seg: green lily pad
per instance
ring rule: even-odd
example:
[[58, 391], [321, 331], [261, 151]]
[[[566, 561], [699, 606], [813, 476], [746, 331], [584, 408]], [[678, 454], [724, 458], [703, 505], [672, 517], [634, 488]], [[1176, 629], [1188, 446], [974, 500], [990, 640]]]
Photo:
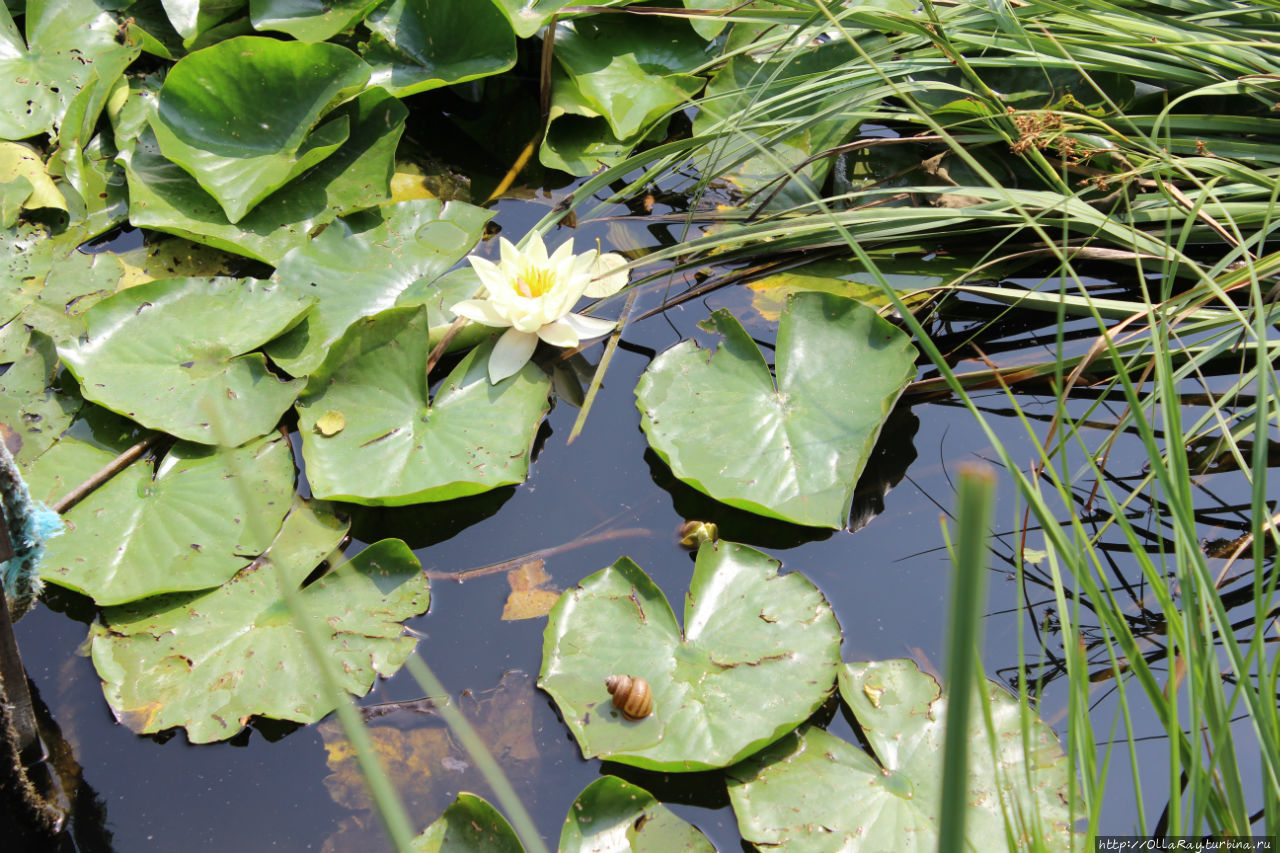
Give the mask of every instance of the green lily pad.
[[616, 138], [607, 120], [587, 100], [562, 69], [557, 66], [552, 69], [552, 97], [547, 130], [539, 150], [539, 158], [543, 165], [579, 176], [590, 175], [602, 168], [612, 167], [626, 159], [647, 137], [664, 133], [668, 122], [660, 121], [650, 129], [646, 128], [624, 141]]
[[525, 849], [511, 826], [498, 810], [480, 796], [464, 792], [430, 826], [414, 839], [409, 849], [414, 853], [525, 853]]
[[123, 291], [100, 302], [86, 313], [87, 337], [60, 347], [61, 359], [80, 381], [85, 397], [152, 428], [162, 430], [189, 441], [234, 446], [272, 430], [302, 389], [302, 380], [282, 381], [269, 372], [264, 355], [250, 351], [295, 324], [313, 302], [276, 284], [250, 279], [212, 278], [182, 278], [149, 282]]
[[16, 462], [22, 466], [46, 451], [69, 425], [83, 402], [79, 397], [61, 393], [52, 386], [59, 367], [55, 346], [50, 338], [38, 332], [33, 332], [19, 357], [7, 371], [0, 375], [0, 438], [8, 447]]
[[[75, 418], [63, 433], [44, 452], [20, 465], [20, 469], [34, 499], [51, 505], [87, 480], [127, 449], [138, 442], [148, 431], [106, 409], [84, 401], [76, 393], [67, 395], [81, 402]], [[75, 382], [68, 382], [70, 392], [76, 390]]]
[[649, 851], [667, 853], [714, 853], [715, 848], [699, 830], [678, 817], [644, 789], [613, 776], [606, 776], [591, 783], [576, 798], [565, 821], [559, 844], [559, 853], [630, 853], [634, 851]]
[[251, 21], [255, 29], [285, 32], [301, 42], [322, 42], [358, 23], [383, 0], [249, 0]]
[[586, 0], [580, 3], [573, 0], [497, 0], [498, 4], [507, 16], [517, 36], [521, 38], [528, 38], [534, 35], [550, 20], [551, 16], [567, 5], [583, 6], [604, 5], [612, 2], [612, 0]]
[[763, 355], [739, 322], [724, 309], [712, 314], [709, 326], [724, 337], [719, 349], [709, 355], [690, 340], [669, 349], [651, 363], [635, 390], [648, 442], [681, 480], [722, 502], [748, 511], [805, 525], [838, 528], [846, 524], [853, 492], [887, 415], [913, 375], [916, 352], [907, 336], [861, 303], [830, 294], [804, 293], [790, 297], [778, 330], [776, 386]]
[[[840, 672], [840, 692], [853, 711], [876, 757], [818, 728], [804, 728], [727, 771], [729, 794], [744, 839], [770, 849], [851, 853], [932, 851], [937, 848], [946, 706], [937, 683], [907, 659], [845, 665]], [[981, 710], [974, 710], [969, 741], [969, 804], [964, 830], [973, 850], [991, 849], [992, 839], [1005, 839], [1005, 815], [1039, 816], [1036, 830], [1014, 828], [1019, 849], [1071, 850], [1073, 839], [1066, 805], [1070, 782], [1070, 766], [1050, 728], [1033, 715], [1025, 751], [1020, 708], [1016, 699], [992, 683], [987, 687], [997, 747], [994, 760]]]
[[25, 5], [25, 40], [19, 32], [10, 13], [11, 5], [0, 8], [0, 81], [0, 139], [17, 140], [56, 130], [70, 101], [86, 86], [107, 91], [139, 53], [138, 47], [115, 41], [119, 21], [95, 0], [29, 0]]
[[[308, 479], [316, 496], [375, 505], [396, 505], [453, 499], [524, 481], [536, 432], [548, 408], [549, 378], [531, 362], [515, 375], [495, 385], [488, 381], [487, 362], [493, 343], [485, 343], [469, 352], [443, 381], [433, 400], [428, 400], [425, 368], [431, 345], [426, 308], [392, 308], [354, 323], [310, 379], [298, 402], [299, 424]], [[344, 413], [345, 429], [327, 437], [315, 428], [318, 419], [331, 410]]]
[[246, 0], [161, 0], [165, 12], [172, 27], [186, 42], [190, 43], [203, 33], [214, 28], [243, 8]]
[[[839, 662], [840, 630], [830, 606], [809, 580], [797, 573], [778, 575], [779, 563], [757, 550], [722, 541], [701, 545], [686, 600], [683, 633], [664, 595], [635, 563], [625, 557], [565, 593], [552, 610], [546, 630], [539, 686], [551, 694], [586, 758], [599, 757], [654, 770], [687, 771], [726, 767], [774, 741], [806, 719], [830, 694]], [[653, 713], [638, 721], [627, 721], [613, 705], [604, 680], [614, 673], [647, 679], [652, 691]]]
[[[314, 722], [336, 707], [323, 686], [318, 666], [325, 666], [343, 689], [358, 696], [367, 693], [378, 675], [391, 676], [414, 649], [415, 639], [404, 634], [402, 620], [425, 612], [429, 603], [429, 585], [413, 552], [400, 540], [381, 540], [301, 589], [305, 613], [292, 613], [284, 597], [283, 584], [298, 586], [339, 543], [347, 529], [326, 507], [303, 503], [294, 507], [268, 552], [219, 588], [208, 593], [174, 596], [107, 609], [91, 633], [91, 654], [115, 716], [140, 734], [184, 725], [191, 743], [203, 743], [230, 738], [254, 715], [301, 722]], [[324, 621], [327, 640], [322, 658], [316, 661], [295, 621], [298, 617]]]
[[650, 16], [602, 15], [577, 19], [556, 29], [555, 56], [584, 100], [607, 119], [614, 136], [621, 141], [642, 133], [673, 109], [689, 102], [701, 89], [705, 80], [687, 73], [712, 58], [705, 44], [684, 21]]
[[249, 36], [230, 39], [184, 57], [173, 66], [161, 88], [151, 126], [164, 157], [182, 166], [220, 205], [230, 223], [237, 223], [264, 198], [335, 152], [349, 138], [350, 118], [342, 113], [320, 124], [332, 109], [362, 91], [371, 71], [350, 49], [328, 43], [312, 44]]
[[515, 37], [504, 14], [490, 2], [471, 0], [435, 0], [425, 3], [408, 0], [387, 0], [364, 21], [372, 35], [363, 57], [375, 69], [369, 84], [379, 85], [399, 97], [501, 73], [514, 66], [516, 58]]
[[41, 567], [42, 579], [92, 596], [100, 605], [117, 604], [168, 592], [204, 589], [222, 584], [269, 545], [288, 509], [295, 473], [289, 440], [277, 434], [230, 450], [183, 443], [174, 445], [156, 467], [145, 461], [135, 462], [65, 514], [69, 531], [51, 542]]
[[236, 224], [231, 224], [218, 202], [183, 169], [161, 155], [153, 132], [143, 132], [132, 149], [121, 152], [120, 159], [125, 165], [131, 202], [129, 214], [132, 225], [164, 231], [277, 265], [290, 248], [306, 244], [316, 229], [349, 212], [374, 206], [389, 198], [395, 151], [408, 113], [404, 105], [380, 89], [372, 89], [330, 113], [331, 120], [346, 115], [352, 128], [348, 141], [336, 153], [268, 197]]
[[492, 212], [459, 201], [446, 204], [434, 199], [399, 203], [382, 209], [385, 220], [374, 228], [358, 233], [346, 222], [337, 222], [309, 243], [288, 253], [272, 277], [288, 290], [317, 297], [320, 303], [298, 326], [265, 348], [275, 363], [294, 376], [306, 375], [321, 364], [329, 348], [354, 321], [391, 307], [421, 304], [421, 296], [429, 291], [429, 285], [464, 257], [479, 240]]
[[53, 338], [60, 345], [74, 340], [85, 332], [84, 316], [88, 310], [115, 291], [123, 273], [123, 267], [117, 258], [108, 253], [89, 255], [73, 249], [52, 251], [47, 275], [27, 282], [26, 289], [35, 296], [22, 314], [23, 322]]

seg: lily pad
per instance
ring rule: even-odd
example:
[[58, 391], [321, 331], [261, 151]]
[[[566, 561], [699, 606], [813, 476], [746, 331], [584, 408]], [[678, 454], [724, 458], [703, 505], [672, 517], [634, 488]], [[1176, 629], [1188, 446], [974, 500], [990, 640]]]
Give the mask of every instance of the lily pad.
[[752, 512], [805, 525], [838, 528], [846, 524], [853, 492], [887, 415], [913, 375], [916, 352], [907, 336], [867, 307], [852, 300], [828, 294], [804, 293], [790, 297], [778, 330], [776, 385], [763, 355], [736, 318], [723, 309], [712, 314], [709, 326], [724, 337], [719, 349], [709, 355], [690, 340], [669, 349], [651, 363], [635, 390], [648, 442], [681, 480], [722, 502]]
[[630, 853], [634, 851], [660, 851], [664, 853], [714, 853], [715, 848], [699, 830], [678, 817], [644, 789], [613, 776], [606, 776], [593, 782], [582, 791], [571, 806], [563, 828], [559, 844], [559, 853]]
[[373, 89], [333, 111], [330, 120], [346, 115], [352, 129], [348, 141], [333, 155], [268, 197], [237, 223], [231, 224], [219, 203], [182, 168], [161, 155], [154, 133], [145, 130], [132, 149], [120, 152], [120, 160], [125, 164], [131, 202], [129, 213], [131, 224], [168, 232], [277, 265], [290, 248], [306, 244], [312, 232], [348, 212], [377, 205], [388, 198], [395, 151], [408, 112], [402, 104], [380, 89]]
[[364, 21], [372, 35], [363, 57], [375, 69], [369, 84], [379, 85], [399, 97], [501, 73], [514, 66], [516, 58], [515, 37], [503, 13], [492, 3], [473, 0], [435, 0], [425, 3], [414, 0], [387, 0]]
[[[665, 596], [636, 564], [625, 557], [565, 593], [552, 611], [544, 636], [543, 664], [538, 684], [552, 696], [586, 758], [599, 757], [654, 770], [687, 771], [726, 767], [774, 741], [806, 719], [830, 694], [839, 662], [840, 629], [827, 601], [808, 579], [797, 573], [778, 575], [779, 562], [743, 545], [721, 542], [701, 545], [685, 603], [683, 633]], [[653, 713], [638, 721], [627, 721], [613, 705], [604, 680], [614, 673], [647, 679], [652, 691]]]
[[508, 17], [517, 36], [521, 38], [528, 38], [534, 35], [550, 20], [551, 16], [567, 5], [584, 6], [605, 5], [613, 0], [586, 0], [580, 3], [573, 0], [496, 0]]
[[358, 23], [383, 0], [249, 0], [250, 16], [255, 29], [285, 32], [301, 42], [322, 42]]
[[27, 0], [24, 19], [25, 39], [19, 33], [11, 15], [12, 3], [0, 9], [0, 93], [0, 139], [17, 140], [57, 129], [70, 101], [86, 86], [107, 91], [139, 53], [138, 47], [115, 41], [119, 21], [95, 0]]
[[524, 853], [525, 849], [511, 826], [496, 808], [478, 795], [462, 792], [444, 813], [415, 839], [409, 849], [414, 853]]
[[60, 393], [53, 385], [59, 369], [57, 354], [52, 340], [38, 332], [31, 334], [24, 349], [11, 367], [0, 376], [0, 440], [6, 444], [15, 460], [21, 467], [46, 451], [69, 425], [83, 402], [79, 396]]
[[[400, 540], [382, 540], [301, 589], [305, 612], [295, 615], [284, 599], [283, 584], [299, 585], [340, 542], [347, 528], [327, 508], [305, 504], [295, 506], [269, 551], [224, 586], [204, 594], [176, 596], [107, 609], [91, 633], [91, 654], [116, 717], [140, 734], [184, 725], [191, 743], [203, 743], [232, 737], [254, 715], [301, 722], [315, 722], [336, 706], [323, 687], [318, 666], [326, 666], [342, 688], [356, 696], [368, 692], [377, 675], [391, 676], [413, 650], [416, 640], [404, 634], [402, 620], [426, 611], [429, 603], [428, 583], [414, 554]], [[314, 658], [294, 620], [301, 618], [323, 620], [328, 643], [319, 662]]]
[[270, 373], [262, 353], [249, 352], [291, 326], [311, 307], [312, 300], [274, 284], [251, 279], [211, 278], [183, 278], [148, 282], [114, 295], [92, 307], [86, 314], [87, 336], [58, 350], [63, 360], [80, 381], [85, 397], [144, 424], [190, 441], [235, 446], [272, 429], [303, 388], [300, 380], [282, 381]]
[[163, 8], [172, 27], [188, 43], [194, 42], [197, 37], [220, 24], [244, 7], [246, 0], [161, 0]]
[[221, 206], [229, 222], [235, 224], [264, 198], [335, 152], [349, 138], [350, 118], [342, 113], [321, 124], [322, 119], [337, 106], [360, 92], [368, 81], [370, 70], [351, 50], [329, 43], [311, 44], [260, 37], [232, 38], [184, 57], [173, 66], [161, 88], [151, 126], [164, 157], [181, 165]]
[[[308, 479], [316, 496], [376, 505], [399, 505], [457, 498], [524, 481], [534, 438], [548, 407], [549, 378], [531, 362], [515, 375], [495, 385], [488, 381], [487, 363], [493, 344], [488, 341], [467, 354], [444, 380], [432, 401], [428, 397], [425, 368], [431, 345], [426, 308], [393, 308], [354, 323], [312, 377], [298, 402], [299, 424]], [[328, 437], [316, 429], [317, 420], [330, 411], [341, 411], [345, 419], [345, 429]]]
[[51, 543], [40, 568], [43, 579], [91, 596], [101, 605], [117, 604], [168, 592], [204, 589], [222, 584], [269, 545], [289, 507], [295, 472], [288, 439], [277, 435], [228, 450], [183, 443], [175, 444], [157, 465], [140, 460], [115, 476], [65, 515], [69, 531]]
[[[937, 683], [907, 659], [845, 665], [840, 674], [840, 692], [855, 714], [875, 757], [821, 729], [804, 728], [727, 771], [729, 794], [744, 839], [770, 849], [851, 853], [932, 851], [937, 848], [946, 706]], [[1038, 816], [1036, 829], [1012, 827], [1018, 849], [1070, 850], [1073, 839], [1066, 805], [1070, 782], [1070, 766], [1050, 728], [1033, 715], [1031, 731], [1023, 733], [1018, 701], [990, 682], [987, 690], [996, 743], [994, 760], [982, 712], [975, 709], [969, 741], [969, 805], [964, 829], [972, 849], [989, 849], [993, 840], [1006, 838], [1005, 815]]]
[[646, 16], [602, 15], [579, 19], [556, 29], [555, 56], [584, 100], [607, 119], [614, 136], [622, 141], [638, 134], [696, 95], [706, 81], [688, 73], [711, 58], [704, 43], [683, 20]]
[[479, 240], [492, 212], [468, 204], [431, 199], [397, 204], [383, 208], [384, 222], [361, 233], [345, 222], [337, 222], [309, 243], [290, 252], [280, 264], [273, 278], [289, 291], [318, 298], [319, 304], [298, 326], [265, 348], [275, 363], [294, 376], [305, 375], [319, 366], [330, 346], [358, 319], [391, 307], [422, 304], [422, 294], [429, 292], [430, 284], [463, 258]]

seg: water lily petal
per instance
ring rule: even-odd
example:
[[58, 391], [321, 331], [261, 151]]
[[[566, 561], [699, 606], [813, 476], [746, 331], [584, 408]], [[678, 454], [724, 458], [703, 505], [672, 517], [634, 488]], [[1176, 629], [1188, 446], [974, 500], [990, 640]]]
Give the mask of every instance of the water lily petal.
[[574, 347], [579, 343], [580, 335], [572, 323], [568, 322], [566, 318], [561, 318], [540, 328], [537, 333], [538, 337], [547, 343], [559, 347]]
[[492, 352], [488, 364], [488, 370], [491, 383], [496, 383], [518, 372], [530, 360], [539, 339], [536, 334], [526, 333], [513, 328], [507, 330], [499, 339]]
[[524, 266], [546, 267], [548, 263], [548, 256], [544, 241], [539, 233], [535, 231], [529, 234], [523, 253]]
[[488, 326], [501, 327], [512, 326], [511, 322], [490, 301], [481, 299], [463, 300], [449, 308], [454, 314]]
[[604, 253], [594, 260], [590, 273], [592, 279], [587, 285], [584, 291], [584, 295], [591, 298], [603, 298], [614, 294], [628, 283], [628, 273], [621, 268], [625, 266], [627, 262], [623, 256], [615, 253]]
[[571, 237], [555, 249], [547, 261], [550, 266], [557, 266], [567, 259], [573, 259], [573, 239]]
[[504, 237], [499, 237], [499, 247], [500, 259], [503, 265], [510, 265], [518, 268], [523, 259], [523, 253], [513, 244]]
[[616, 321], [610, 321], [578, 314], [571, 313], [563, 316], [562, 321], [572, 326], [577, 333], [580, 339], [588, 339], [601, 336], [613, 330], [617, 325]]
[[508, 288], [507, 278], [500, 266], [486, 259], [472, 255], [467, 258], [486, 289], [490, 294], [496, 293]]

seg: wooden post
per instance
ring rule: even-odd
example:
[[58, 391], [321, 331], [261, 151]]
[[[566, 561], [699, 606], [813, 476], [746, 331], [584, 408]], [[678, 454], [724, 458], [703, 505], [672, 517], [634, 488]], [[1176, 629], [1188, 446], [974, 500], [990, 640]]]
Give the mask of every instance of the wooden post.
[[[43, 748], [39, 739], [38, 731], [24, 667], [21, 661], [5, 591], [0, 583], [0, 684], [11, 708], [12, 721], [18, 737], [18, 748], [23, 764], [29, 766], [43, 757]], [[4, 510], [0, 506], [0, 565], [14, 557], [14, 551]]]

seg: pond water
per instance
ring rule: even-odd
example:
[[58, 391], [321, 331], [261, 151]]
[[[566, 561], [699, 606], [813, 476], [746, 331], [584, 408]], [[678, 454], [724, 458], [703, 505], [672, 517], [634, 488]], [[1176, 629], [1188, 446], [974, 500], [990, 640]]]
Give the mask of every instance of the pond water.
[[[576, 792], [605, 771], [623, 776], [653, 791], [706, 833], [721, 852], [743, 846], [717, 774], [672, 777], [583, 760], [548, 697], [532, 686], [540, 666], [544, 617], [508, 622], [500, 618], [511, 587], [507, 570], [473, 573], [462, 583], [442, 575], [514, 560], [513, 567], [541, 558], [546, 589], [562, 590], [626, 554], [648, 571], [677, 607], [691, 574], [692, 556], [677, 544], [675, 530], [687, 518], [716, 521], [724, 538], [757, 546], [813, 580], [831, 602], [844, 632], [845, 661], [908, 657], [935, 675], [943, 668], [950, 571], [940, 520], [952, 506], [956, 465], [994, 459], [982, 430], [967, 411], [948, 400], [903, 401], [886, 431], [855, 501], [867, 523], [855, 532], [814, 531], [749, 516], [723, 507], [679, 483], [645, 445], [632, 390], [653, 355], [687, 337], [712, 342], [696, 325], [714, 308], [729, 307], [763, 343], [771, 343], [772, 327], [755, 313], [745, 288], [724, 288], [628, 327], [581, 436], [566, 442], [578, 410], [561, 401], [548, 416], [526, 484], [444, 504], [355, 510], [353, 548], [389, 535], [409, 542], [433, 578], [431, 611], [406, 623], [420, 637], [418, 651], [455, 696], [485, 735], [552, 848]], [[304, 727], [259, 721], [229, 743], [190, 746], [182, 733], [140, 738], [113, 721], [91, 663], [79, 651], [94, 611], [87, 599], [54, 589], [47, 602], [17, 625], [26, 666], [83, 776], [73, 828], [80, 851], [205, 850], [389, 850], [373, 813], [359, 807], [348, 766], [327, 763], [341, 738], [333, 722]], [[376, 736], [399, 766], [392, 769], [415, 822], [425, 827], [461, 789], [490, 794], [464, 754], [451, 747], [440, 718], [415, 702], [423, 692], [403, 671], [360, 700]], [[1031, 582], [1020, 590], [1012, 572], [1022, 515], [1005, 480], [995, 516], [984, 663], [988, 676], [1004, 681], [1017, 669], [1020, 628], [1031, 664], [1060, 651], [1060, 637], [1047, 633], [1045, 653], [1033, 634], [1052, 592]], [[665, 227], [619, 209], [619, 219], [554, 231], [547, 240], [650, 245]], [[991, 391], [977, 399], [1016, 459], [1031, 460], [1036, 451], [1002, 393]], [[1102, 830], [1124, 832], [1137, 824], [1127, 762], [1116, 756]], [[517, 239], [563, 195], [562, 189], [531, 200], [499, 202], [496, 220], [504, 234]], [[1231, 526], [1231, 508], [1249, 500], [1207, 477], [1205, 491], [1225, 511], [1204, 517], [1206, 537]], [[1035, 329], [1009, 327], [983, 340], [1043, 358]], [[1122, 437], [1109, 464], [1118, 477], [1142, 473], [1142, 447]], [[1052, 397], [1023, 392], [1017, 401], [1042, 435], [1055, 404]], [[1044, 718], [1065, 738], [1065, 691], [1049, 688], [1040, 709]], [[1140, 742], [1143, 773], [1160, 779], [1167, 743], [1161, 739]], [[994, 310], [973, 302], [971, 318], [952, 312], [939, 332], [963, 333]], [[1105, 681], [1096, 686], [1098, 720], [1112, 720], [1114, 697]], [[663, 287], [652, 287], [637, 300], [636, 315], [661, 304]], [[1098, 443], [1114, 414], [1106, 403], [1095, 412]], [[849, 720], [835, 712], [830, 729], [856, 741]], [[1023, 595], [1034, 608], [1027, 619], [1016, 610]], [[1149, 825], [1165, 804], [1145, 803]], [[1069, 404], [1082, 409], [1093, 402], [1084, 393]], [[1118, 575], [1134, 572], [1118, 552]], [[1158, 511], [1152, 509], [1149, 529], [1159, 533]], [[600, 344], [584, 353], [594, 364]]]

